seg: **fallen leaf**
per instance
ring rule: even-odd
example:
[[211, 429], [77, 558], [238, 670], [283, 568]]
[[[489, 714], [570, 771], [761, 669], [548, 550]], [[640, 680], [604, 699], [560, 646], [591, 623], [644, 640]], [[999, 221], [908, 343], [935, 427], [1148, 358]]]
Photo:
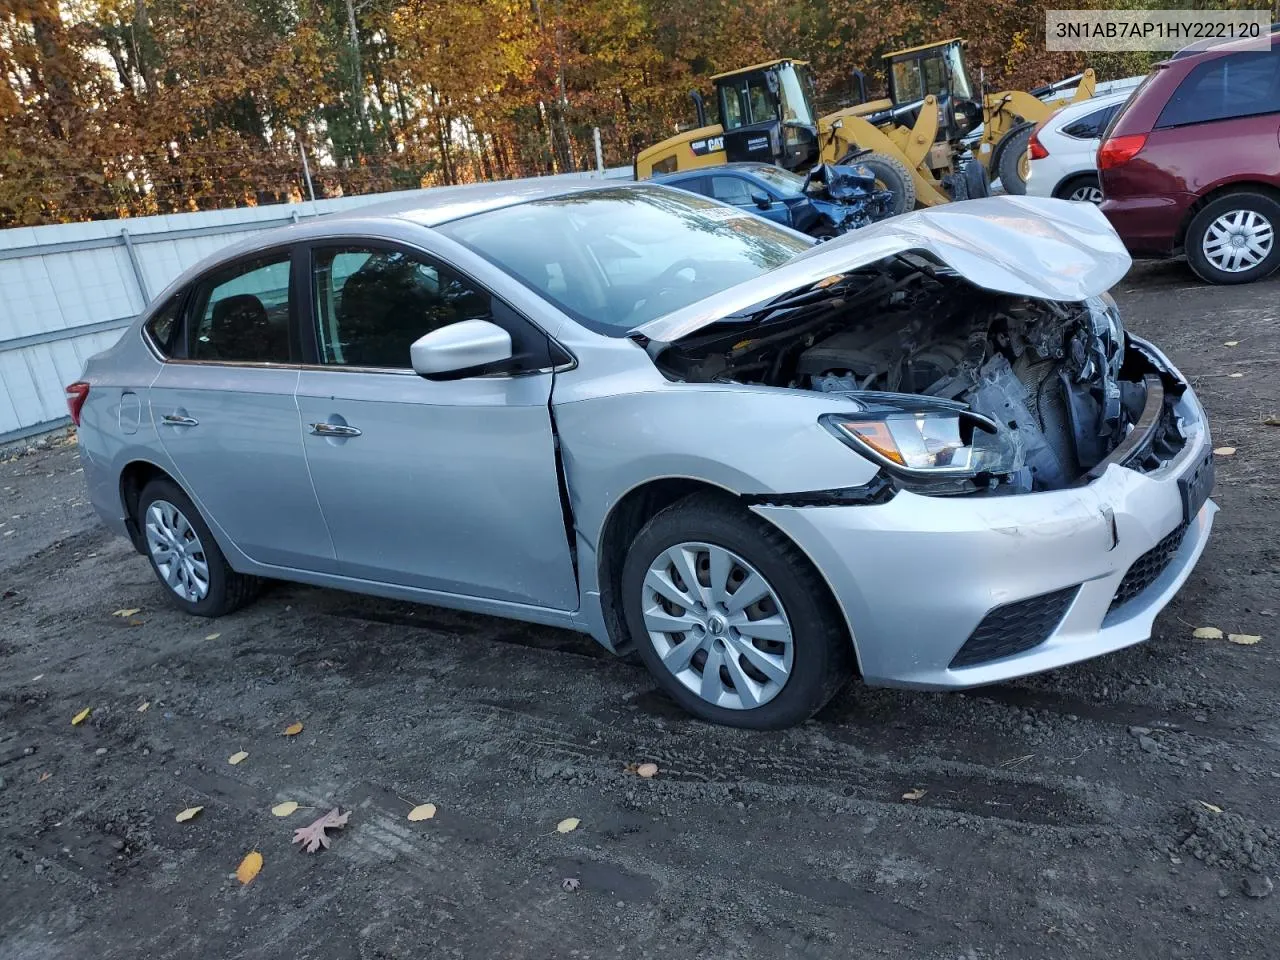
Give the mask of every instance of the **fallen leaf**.
[[1196, 801], [1203, 807], [1211, 812], [1219, 814], [1223, 812], [1222, 808], [1202, 800]]
[[1223, 446], [1225, 447], [1214, 448], [1212, 453], [1216, 456], [1223, 457], [1228, 457], [1233, 456], [1236, 452], [1236, 447]]
[[132, 617], [140, 612], [141, 608], [122, 608], [113, 612], [112, 616], [127, 618]]
[[1228, 634], [1227, 638], [1229, 642], [1241, 645], [1253, 645], [1257, 644], [1261, 641], [1261, 637], [1256, 635]]
[[37, 682], [43, 678], [44, 674], [43, 673], [35, 676], [31, 679], [31, 683]]
[[437, 809], [433, 803], [425, 803], [414, 807], [409, 813], [407, 819], [411, 821], [420, 821], [430, 819], [436, 815]]
[[1244, 373], [1237, 372], [1229, 374], [1229, 378], [1242, 378]]
[[289, 816], [297, 810], [299, 806], [297, 802], [293, 801], [286, 801], [271, 807], [271, 813], [278, 817], [285, 817]]
[[564, 878], [561, 882], [561, 888], [566, 891], [570, 892], [577, 891], [581, 885], [581, 881], [576, 878]]
[[243, 858], [236, 871], [236, 877], [242, 885], [250, 883], [259, 873], [263, 866], [263, 857], [258, 851], [251, 851]]
[[221, 636], [220, 632], [215, 632], [208, 635], [204, 638], [207, 641], [212, 641], [217, 639]]
[[563, 834], [573, 831], [579, 826], [581, 822], [579, 818], [574, 817], [570, 817], [561, 821], [556, 827], [556, 831]]
[[149, 709], [150, 705], [150, 701], [145, 701], [137, 708], [137, 712], [145, 712]]
[[928, 791], [922, 788], [916, 788], [906, 792], [902, 796], [902, 800], [915, 801], [922, 799], [926, 795]]
[[308, 826], [296, 829], [292, 843], [304, 843], [303, 849], [309, 853], [317, 852], [321, 847], [328, 848], [331, 841], [330, 837], [325, 833], [325, 829], [340, 828], [345, 825], [351, 813], [340, 813], [339, 808], [335, 807]]
[[303, 728], [303, 724], [299, 722], [295, 722], [284, 729], [283, 735], [288, 736], [295, 736], [302, 732]]
[[185, 822], [190, 820], [202, 811], [203, 806], [196, 806], [185, 809], [177, 814], [175, 818], [176, 822]]
[[228, 757], [228, 763], [232, 765], [237, 765], [246, 759], [250, 755], [244, 751], [240, 751]]
[[1228, 347], [1235, 347], [1239, 345], [1239, 341], [1234, 340], [1224, 341], [1224, 345]]
[[41, 773], [36, 782], [38, 783], [42, 783], [50, 779], [52, 775], [51, 772], [46, 771], [46, 772]]
[[1200, 639], [1223, 639], [1223, 633], [1219, 628], [1213, 627], [1197, 627], [1193, 632], [1193, 638]]
[[651, 762], [641, 764], [637, 767], [636, 772], [638, 776], [648, 779], [654, 777], [659, 771], [657, 764]]
[[86, 707], [72, 718], [71, 723], [74, 727], [80, 725], [90, 714], [92, 708]]
[[1262, 425], [1275, 426], [1280, 426], [1280, 417], [1270, 416], [1262, 420]]

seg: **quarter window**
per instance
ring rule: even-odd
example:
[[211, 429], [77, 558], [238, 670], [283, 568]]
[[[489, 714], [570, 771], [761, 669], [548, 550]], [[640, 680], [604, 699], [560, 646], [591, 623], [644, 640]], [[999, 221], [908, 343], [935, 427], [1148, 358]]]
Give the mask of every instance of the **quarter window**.
[[209, 276], [198, 287], [190, 316], [192, 320], [191, 357], [196, 360], [211, 361], [290, 363], [289, 305], [290, 261], [287, 251], [240, 263]]
[[153, 343], [164, 356], [172, 356], [175, 352], [174, 336], [179, 326], [177, 322], [183, 294], [176, 294], [147, 321], [145, 327]]
[[1280, 49], [1269, 52], [1237, 53], [1217, 58], [1198, 65], [1185, 77], [1162, 111], [1156, 124], [1158, 128], [1256, 115], [1280, 111]]
[[1074, 138], [1087, 140], [1099, 138], [1101, 134], [1115, 113], [1119, 109], [1120, 103], [1090, 113], [1066, 126], [1062, 130], [1063, 134]]

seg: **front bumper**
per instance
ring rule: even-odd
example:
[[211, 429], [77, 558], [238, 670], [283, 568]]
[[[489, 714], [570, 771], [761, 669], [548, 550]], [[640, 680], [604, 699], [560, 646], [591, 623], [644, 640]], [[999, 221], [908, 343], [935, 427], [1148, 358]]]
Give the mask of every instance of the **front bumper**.
[[[1040, 672], [1133, 645], [1149, 638], [1154, 619], [1186, 580], [1204, 550], [1217, 506], [1209, 500], [1187, 519], [1178, 480], [1190, 477], [1211, 453], [1205, 413], [1189, 387], [1175, 407], [1186, 442], [1179, 454], [1147, 474], [1114, 464], [1087, 486], [1050, 492], [999, 497], [941, 498], [903, 492], [881, 505], [794, 507], [763, 505], [752, 508], [790, 536], [822, 572], [847, 618], [864, 680], [869, 684], [929, 689], [968, 688]], [[1060, 617], [1055, 613], [1044, 639], [1020, 652], [968, 666], [952, 665], [961, 649], [992, 610], [1069, 589], [1075, 591]], [[1185, 522], [1187, 532], [1134, 594], [1125, 575]], [[1123, 581], [1127, 591], [1114, 606]]]

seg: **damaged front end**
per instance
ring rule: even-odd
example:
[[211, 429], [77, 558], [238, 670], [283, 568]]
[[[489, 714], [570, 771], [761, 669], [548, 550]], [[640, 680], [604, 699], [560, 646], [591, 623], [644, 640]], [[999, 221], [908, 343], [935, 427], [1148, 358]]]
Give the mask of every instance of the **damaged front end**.
[[828, 236], [862, 228], [886, 218], [892, 213], [894, 194], [890, 190], [877, 188], [875, 173], [864, 164], [853, 163], [849, 164], [819, 164], [807, 174], [802, 190], [821, 219], [819, 225], [810, 228], [810, 232], [818, 236]]
[[681, 381], [749, 383], [820, 392], [843, 402], [821, 421], [835, 436], [875, 462], [900, 485], [931, 494], [1017, 493], [1060, 489], [1088, 481], [1114, 462], [1147, 470], [1172, 457], [1184, 444], [1174, 407], [1186, 386], [1138, 341], [1126, 335], [1114, 301], [1106, 294], [1065, 301], [984, 289], [934, 258], [909, 250], [827, 277], [667, 343], [649, 343], [649, 351], [666, 377]]

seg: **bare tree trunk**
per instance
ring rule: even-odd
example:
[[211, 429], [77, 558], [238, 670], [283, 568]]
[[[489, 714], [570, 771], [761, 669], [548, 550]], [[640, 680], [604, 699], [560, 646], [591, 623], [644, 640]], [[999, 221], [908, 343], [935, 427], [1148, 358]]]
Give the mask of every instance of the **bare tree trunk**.
[[363, 72], [361, 60], [359, 37], [354, 0], [345, 0], [348, 23], [349, 40], [352, 62], [352, 85], [362, 138], [367, 143], [370, 132], [365, 102]]

